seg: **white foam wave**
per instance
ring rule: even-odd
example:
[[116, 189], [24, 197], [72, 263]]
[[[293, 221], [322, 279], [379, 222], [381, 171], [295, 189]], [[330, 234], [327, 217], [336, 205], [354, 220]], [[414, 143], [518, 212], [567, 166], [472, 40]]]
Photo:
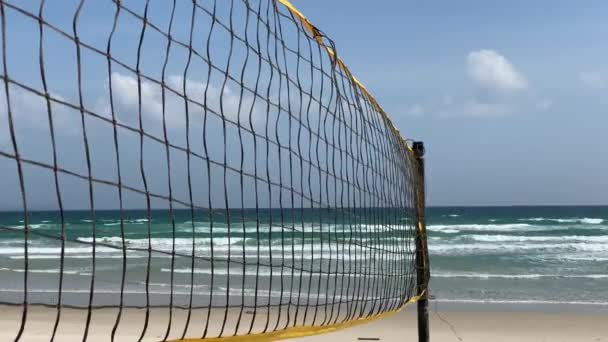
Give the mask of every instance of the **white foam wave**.
[[518, 299], [509, 300], [499, 299], [447, 299], [439, 298], [434, 300], [438, 302], [453, 303], [462, 303], [485, 304], [549, 304], [551, 305], [556, 304], [581, 305], [608, 306], [608, 302], [580, 301], [560, 301], [550, 300]]
[[[240, 259], [244, 253], [247, 259], [269, 259], [271, 255], [273, 259], [301, 260], [344, 260], [349, 262], [373, 257], [382, 253], [382, 260], [387, 261], [407, 260], [409, 256], [405, 253], [398, 253], [398, 247], [387, 247], [385, 239], [364, 241], [365, 247], [345, 242], [327, 241], [323, 243], [302, 243], [298, 241], [292, 246], [291, 241], [285, 241], [285, 245], [274, 240], [270, 246], [267, 241], [260, 241], [258, 246], [257, 240], [253, 239], [231, 238], [213, 238], [213, 251], [216, 258], [226, 258], [230, 252], [232, 259]], [[150, 243], [153, 258], [169, 257], [174, 248], [179, 258], [192, 256], [193, 242], [191, 238], [176, 238], [174, 242], [172, 238], [153, 238]], [[121, 237], [100, 237], [96, 239], [96, 259], [121, 259], [123, 245]], [[28, 259], [59, 259], [61, 254], [61, 247], [57, 245], [53, 247], [39, 244], [28, 247]], [[125, 239], [124, 247], [127, 248], [127, 259], [146, 258], [149, 244], [148, 239]], [[66, 258], [79, 259], [92, 259], [92, 246], [76, 245], [69, 243], [64, 250]], [[211, 258], [211, 238], [196, 238], [194, 242], [194, 252], [197, 257]], [[0, 255], [6, 255], [13, 259], [25, 259], [24, 247], [17, 244], [0, 246]], [[92, 243], [94, 238], [78, 238], [81, 242]], [[377, 252], [376, 248], [394, 250], [394, 253]], [[393, 239], [398, 242], [404, 239]]]
[[608, 262], [608, 255], [598, 255], [593, 253], [589, 254], [581, 253], [570, 254], [566, 254], [560, 253], [562, 254], [552, 256], [550, 255], [543, 256], [544, 259], [556, 259], [556, 260], [569, 262], [574, 261], [581, 261], [586, 263], [591, 262]]
[[604, 219], [596, 218], [584, 218], [579, 222], [586, 224], [600, 224], [604, 222]]
[[439, 272], [435, 273], [432, 273], [432, 277], [441, 278], [464, 278], [487, 279], [531, 279], [554, 278], [560, 278], [577, 279], [581, 278], [594, 279], [608, 279], [608, 274], [583, 274], [579, 275], [573, 274], [498, 274], [480, 273], [458, 272]]
[[[38, 229], [46, 227], [51, 225], [45, 223], [41, 223], [39, 224], [28, 224], [29, 229]], [[16, 229], [24, 229], [25, 227], [25, 225], [12, 225], [14, 226], [9, 226], [9, 228]]]
[[[50, 260], [61, 259], [60, 255], [56, 254], [44, 254], [42, 255], [28, 255], [28, 259]], [[116, 254], [96, 254], [95, 259], [122, 259], [123, 257], [121, 252]], [[134, 253], [132, 252], [128, 252], [127, 259], [137, 259], [148, 258], [147, 254], [143, 254], [143, 252]], [[88, 259], [92, 260], [92, 254], [74, 255], [69, 254], [65, 256], [65, 258], [74, 259]], [[14, 255], [9, 257], [10, 259], [17, 260], [21, 260], [25, 259], [25, 255]], [[152, 258], [170, 258], [170, 255], [164, 255], [154, 254]]]
[[456, 229], [442, 229], [441, 231], [442, 233], [451, 234], [455, 234], [460, 232], [460, 230]]
[[[259, 270], [249, 267], [245, 272], [245, 276], [254, 276], [258, 275], [263, 277], [276, 276], [281, 276], [281, 265], [271, 267], [274, 269], [271, 273], [270, 267], [265, 266], [261, 266]], [[367, 278], [372, 277], [372, 275], [366, 275], [362, 273], [352, 273], [332, 272], [331, 274], [327, 273], [312, 272], [307, 270], [298, 270], [293, 272], [297, 274], [303, 274], [315, 276], [334, 277], [361, 277], [365, 276]], [[221, 275], [242, 276], [243, 274], [242, 266], [235, 266], [230, 268], [229, 274], [227, 268], [220, 269], [215, 267], [212, 274], [216, 275]], [[177, 268], [173, 270], [174, 273], [195, 274], [200, 274], [211, 275], [212, 273], [210, 268], [204, 269], [200, 268], [196, 268], [193, 270], [190, 268]], [[171, 268], [161, 268], [161, 272], [171, 272]], [[284, 270], [283, 275], [291, 274], [291, 270]]]
[[[149, 291], [149, 294], [158, 295], [168, 295], [172, 293], [174, 295], [189, 295], [191, 292], [168, 291]], [[62, 289], [62, 293], [86, 294], [90, 294], [90, 289]], [[59, 289], [36, 289], [28, 288], [28, 293], [57, 293]], [[121, 294], [120, 290], [102, 289], [95, 289], [95, 294]], [[23, 293], [23, 289], [5, 288], [0, 288], [0, 292], [11, 293]], [[123, 294], [144, 294], [147, 293], [143, 290], [133, 290], [125, 289]]]
[[[559, 229], [578, 228], [586, 226], [576, 226], [572, 227], [553, 225], [535, 225], [527, 223], [512, 223], [498, 224], [494, 223], [492, 224], [435, 224], [427, 226], [427, 230], [443, 233], [457, 233], [462, 231], [466, 232], [473, 231], [483, 231], [506, 232], [536, 232], [549, 231]], [[584, 223], [588, 225], [592, 225], [595, 229], [604, 229], [608, 228], [603, 225], [599, 225], [604, 221], [601, 219], [581, 219], [579, 223]]]
[[338, 301], [342, 299], [351, 300], [365, 300], [382, 299], [381, 297], [375, 296], [369, 296], [369, 294], [365, 294], [357, 296], [355, 295], [344, 295], [329, 293], [325, 294], [321, 291], [320, 293], [310, 292], [312, 293], [295, 291], [283, 290], [285, 291], [261, 289], [256, 290], [248, 288], [231, 288], [227, 291], [225, 287], [218, 287], [218, 291], [214, 291], [214, 295], [218, 295], [220, 296], [224, 295], [228, 292], [230, 296], [240, 296], [244, 294], [247, 297], [270, 297], [274, 299], [282, 298], [286, 299], [290, 297], [295, 301], [299, 298], [303, 301], [310, 299], [322, 298], [320, 299], [328, 298], [334, 301]]
[[[191, 238], [153, 238], [149, 240], [145, 238], [141, 239], [124, 239], [124, 245], [128, 248], [148, 249], [149, 244], [153, 250], [172, 251], [174, 245], [176, 250], [185, 251], [191, 251], [194, 243], [195, 248], [198, 249], [203, 248], [208, 250], [212, 242], [214, 246], [230, 246], [240, 244], [242, 245], [243, 239], [238, 237], [231, 237], [230, 239], [226, 237], [217, 237], [213, 238], [195, 238], [194, 240]], [[112, 236], [110, 237], [101, 237], [95, 239], [96, 242], [110, 245], [122, 248], [123, 244], [122, 237]], [[94, 241], [92, 237], [88, 237], [86, 238], [78, 238], [78, 240], [82, 242], [91, 243]]]
[[[245, 230], [246, 233], [254, 233], [258, 232], [265, 234], [270, 232], [277, 233], [294, 231], [306, 233], [317, 233], [321, 232], [328, 233], [337, 233], [354, 231], [359, 232], [384, 232], [404, 230], [404, 225], [376, 224], [363, 224], [359, 223], [347, 224], [316, 224], [310, 223], [290, 225], [286, 223], [282, 227], [279, 222], [275, 223], [271, 226], [265, 222], [258, 225], [254, 223], [246, 223]], [[230, 232], [236, 234], [243, 233], [243, 228], [242, 223], [233, 223], [229, 228], [224, 224], [218, 224], [216, 223], [213, 228], [213, 233], [225, 233]], [[194, 231], [201, 233], [211, 233], [211, 228], [207, 222], [195, 222]], [[183, 232], [192, 232], [192, 223], [188, 221], [177, 225], [177, 230]]]
[[[222, 297], [227, 293], [231, 296], [239, 296], [265, 298], [271, 297], [273, 299], [283, 298], [286, 299], [290, 297], [295, 300], [299, 298], [303, 301], [308, 299], [325, 298], [330, 298], [333, 300], [347, 299], [346, 300], [364, 300], [382, 299], [381, 297], [373, 296], [366, 296], [342, 295], [330, 293], [329, 296], [322, 292], [318, 293], [312, 292], [311, 293], [285, 290], [284, 291], [264, 289], [260, 288], [257, 290], [249, 288], [234, 288], [216, 287], [213, 292], [214, 297]], [[177, 291], [175, 290], [171, 291], [169, 286], [161, 286], [167, 290], [159, 290], [157, 289], [148, 291], [148, 294], [155, 295], [181, 295], [188, 296], [192, 293], [188, 290]], [[62, 293], [81, 294], [89, 294], [91, 289], [85, 288], [79, 288], [77, 289], [62, 289]], [[59, 289], [41, 289], [29, 288], [27, 293], [49, 293], [56, 294]], [[95, 289], [95, 294], [120, 294], [121, 290], [105, 289]], [[128, 294], [141, 295], [146, 294], [146, 290], [142, 289], [125, 289], [123, 294]], [[0, 288], [0, 292], [7, 293], [23, 293], [23, 288]], [[210, 295], [209, 288], [200, 290], [194, 291], [194, 296], [206, 295]], [[190, 289], [190, 286], [173, 285], [174, 287]]]
[[[148, 249], [149, 243], [155, 251], [164, 251], [168, 252], [172, 251], [173, 247], [180, 252], [190, 253], [194, 242], [195, 251], [210, 252], [212, 242], [215, 252], [225, 253], [229, 251], [235, 255], [243, 250], [243, 242], [245, 242], [245, 251], [264, 254], [271, 252], [280, 255], [291, 255], [291, 241], [285, 240], [285, 247], [280, 240], [275, 241], [269, 246], [267, 241], [260, 241], [258, 246], [255, 239], [245, 239], [238, 237], [231, 237], [230, 239], [226, 237], [217, 238], [198, 238], [194, 239], [188, 238], [152, 238], [149, 242], [148, 239], [125, 239], [125, 247], [130, 248]], [[340, 243], [333, 240], [323, 243], [296, 243], [294, 250], [296, 257], [302, 253], [330, 253], [334, 254], [338, 251], [357, 251], [362, 248], [356, 244]], [[97, 238], [96, 242], [106, 244], [122, 248], [122, 238], [113, 236], [115, 237], [107, 237]], [[387, 248], [384, 244], [375, 245], [370, 243], [366, 245], [375, 248]], [[93, 242], [93, 238], [79, 238], [78, 240], [84, 242], [89, 243]], [[402, 241], [405, 239], [399, 238], [394, 238], [395, 241]], [[369, 242], [378, 242], [372, 238]], [[381, 239], [385, 243], [387, 239]], [[120, 250], [113, 250], [119, 252]]]
[[[57, 274], [61, 273], [61, 269], [28, 269], [28, 273], [36, 273], [53, 274]], [[84, 272], [80, 270], [67, 270], [63, 269], [63, 274], [74, 275], [86, 275], [86, 272]], [[4, 268], [0, 268], [0, 271], [7, 271], [20, 273], [24, 273], [26, 271], [23, 269], [16, 269]]]
[[[54, 254], [58, 255], [62, 252], [60, 247], [28, 247], [28, 254], [33, 254], [28, 257], [32, 257], [37, 254]], [[4, 247], [0, 249], [0, 255], [24, 255], [24, 247]], [[92, 247], [68, 247], [63, 250], [67, 254], [75, 254], [92, 253]], [[116, 251], [115, 249], [111, 248], [96, 246], [96, 252], [101, 253], [111, 253]]]
[[472, 235], [465, 235], [460, 237], [464, 239], [471, 239], [475, 241], [486, 242], [608, 242], [608, 235], [594, 236], [567, 235], [557, 236], [532, 236], [510, 235], [486, 235], [474, 234]]
[[427, 229], [431, 231], [444, 232], [453, 232], [454, 230], [463, 231], [512, 231], [525, 230], [530, 231], [533, 229], [543, 228], [541, 227], [533, 226], [529, 224], [521, 223], [514, 223], [512, 224], [457, 224], [447, 225], [443, 224], [435, 225], [428, 225]]
[[443, 244], [429, 244], [429, 250], [431, 254], [440, 255], [464, 255], [487, 254], [495, 254], [512, 253], [532, 251], [537, 253], [542, 252], [546, 254], [552, 254], [575, 251], [580, 252], [592, 252], [601, 256], [605, 256], [608, 251], [608, 246], [604, 243], [590, 243], [584, 242], [562, 243], [543, 243], [513, 242], [503, 244], [487, 242], [489, 243], [481, 243], [469, 244], [465, 243]]
[[604, 219], [600, 218], [554, 218], [536, 217], [531, 218], [521, 218], [517, 220], [521, 221], [525, 221], [540, 222], [547, 221], [561, 223], [577, 223], [593, 225], [600, 224], [604, 223]]

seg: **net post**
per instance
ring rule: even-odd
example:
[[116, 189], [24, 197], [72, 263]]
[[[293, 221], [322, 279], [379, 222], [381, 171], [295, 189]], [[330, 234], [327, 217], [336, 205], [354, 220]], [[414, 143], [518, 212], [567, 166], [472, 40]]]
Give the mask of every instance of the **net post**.
[[417, 169], [419, 182], [416, 193], [416, 217], [417, 223], [416, 250], [417, 286], [417, 294], [420, 298], [417, 303], [417, 318], [419, 342], [429, 342], [429, 336], [428, 301], [428, 284], [430, 276], [428, 250], [426, 230], [425, 213], [426, 204], [425, 203], [425, 186], [424, 155], [425, 151], [423, 142], [414, 142], [412, 147], [416, 158], [418, 168]]

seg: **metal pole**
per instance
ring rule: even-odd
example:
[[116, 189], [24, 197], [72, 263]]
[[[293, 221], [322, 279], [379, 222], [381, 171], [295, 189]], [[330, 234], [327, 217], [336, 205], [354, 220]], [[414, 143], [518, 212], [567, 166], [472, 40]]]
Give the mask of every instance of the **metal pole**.
[[422, 296], [417, 303], [417, 314], [419, 342], [429, 342], [429, 336], [428, 301], [428, 284], [430, 275], [425, 215], [425, 185], [424, 162], [424, 146], [422, 142], [413, 142], [413, 148], [417, 161], [419, 181], [416, 193], [416, 214], [417, 220], [416, 251], [417, 283], [417, 295]]

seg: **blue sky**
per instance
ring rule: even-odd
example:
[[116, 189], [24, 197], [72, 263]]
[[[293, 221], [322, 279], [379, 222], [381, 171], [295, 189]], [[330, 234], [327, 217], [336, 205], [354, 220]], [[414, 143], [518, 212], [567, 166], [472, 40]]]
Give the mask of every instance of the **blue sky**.
[[[336, 43], [338, 54], [384, 107], [405, 137], [426, 142], [428, 200], [430, 205], [528, 205], [551, 204], [608, 204], [608, 45], [605, 38], [608, 34], [608, 2], [588, 1], [583, 5], [569, 1], [512, 1], [508, 2], [320, 1], [293, 0], [294, 4]], [[134, 73], [116, 64], [109, 76], [105, 57], [85, 50], [82, 57], [84, 107], [110, 118], [108, 83], [115, 89], [115, 110], [119, 121], [137, 128], [137, 81]], [[183, 82], [188, 50], [173, 46], [167, 69], [167, 84], [179, 91], [184, 84], [194, 100], [202, 103], [205, 85], [209, 85], [210, 107], [219, 112], [219, 97], [232, 120], [238, 120], [238, 90], [232, 83], [222, 89], [223, 74], [214, 70], [207, 79], [207, 65], [195, 57]], [[7, 57], [10, 77], [39, 91], [43, 88], [38, 70], [38, 23], [7, 8]], [[52, 164], [46, 107], [43, 99], [11, 85], [12, 110], [20, 114], [16, 121], [21, 155]], [[58, 99], [77, 104], [75, 44], [46, 28], [44, 51], [49, 92]], [[53, 116], [58, 129], [59, 164], [82, 175], [87, 173], [78, 111], [53, 103]], [[104, 51], [116, 7], [109, 1], [86, 1], [78, 25], [81, 40]], [[111, 124], [87, 118], [94, 177], [116, 181]], [[141, 22], [124, 12], [120, 16], [112, 49], [112, 55], [134, 68]], [[195, 160], [193, 186], [198, 189], [193, 200], [204, 204], [208, 190], [215, 194], [212, 202], [222, 203], [225, 196], [230, 197], [231, 206], [239, 204], [240, 185], [233, 174], [226, 192], [220, 177], [208, 187], [204, 163]], [[29, 166], [25, 170], [28, 184], [27, 197], [32, 207], [46, 209], [57, 208], [52, 173]], [[119, 131], [124, 182], [136, 188], [143, 188], [139, 167], [139, 140], [137, 134]], [[142, 87], [144, 127], [149, 132], [162, 138], [161, 87], [144, 80]], [[152, 193], [168, 193], [163, 146], [146, 140], [145, 162]], [[163, 37], [148, 29], [142, 48], [141, 70], [145, 74], [160, 80], [165, 48]], [[178, 95], [168, 93], [166, 111], [171, 113], [167, 123], [171, 142], [185, 146], [184, 105]], [[0, 209], [21, 209], [13, 198], [19, 194], [13, 160], [0, 157], [1, 189], [10, 196], [0, 196]], [[87, 183], [63, 176], [60, 180], [67, 207], [88, 208]], [[71, 35], [72, 19], [79, 1], [64, 1], [61, 6], [46, 6], [44, 18]], [[178, 2], [173, 37], [187, 43], [191, 2]], [[220, 64], [227, 61], [229, 34], [216, 28], [211, 41], [211, 59]], [[223, 138], [221, 120], [212, 116], [209, 125], [210, 157], [221, 162], [223, 150], [213, 144]], [[169, 2], [151, 2], [150, 19], [167, 31], [170, 13]], [[210, 18], [199, 10], [193, 45], [204, 53]], [[0, 94], [0, 149], [11, 154], [6, 121], [4, 89]], [[110, 187], [97, 186], [95, 192], [98, 207], [116, 208], [116, 191]], [[174, 192], [182, 199], [187, 196], [186, 168], [172, 168]], [[268, 110], [245, 94], [243, 107], [252, 107], [251, 125], [258, 128]], [[240, 155], [236, 130], [229, 128], [228, 164], [238, 166]], [[203, 112], [195, 106], [192, 110], [191, 132], [201, 131]], [[253, 143], [245, 140], [245, 169], [253, 169]], [[128, 194], [129, 207], [145, 207], [145, 200], [141, 195]], [[191, 142], [196, 153], [204, 154], [201, 135], [197, 133]], [[261, 174], [276, 164], [277, 154], [271, 149], [269, 164], [260, 166]], [[176, 152], [170, 157], [173, 165], [185, 165], [185, 155]], [[244, 50], [234, 53], [232, 74], [245, 56]], [[143, 13], [143, 1], [124, 2], [137, 13]], [[250, 63], [244, 79], [251, 85], [257, 71]], [[226, 18], [229, 2], [218, 2], [218, 16]], [[18, 3], [30, 12], [37, 12], [38, 1]], [[279, 100], [285, 95], [273, 85], [268, 97]], [[243, 6], [236, 6], [234, 20], [244, 19]], [[245, 30], [237, 22], [234, 29], [243, 35]], [[279, 125], [279, 117], [270, 117], [271, 122]], [[249, 182], [245, 193], [250, 194], [253, 185]], [[222, 175], [216, 166], [214, 178]]]
[[608, 204], [608, 44], [607, 3], [603, 1], [574, 2], [570, 1], [453, 1], [449, 2], [389, 1], [295, 1], [294, 4], [316, 25], [335, 40], [340, 55], [364, 84], [374, 93], [406, 137], [424, 140], [427, 148], [427, 158], [429, 201], [431, 205], [594, 204]]

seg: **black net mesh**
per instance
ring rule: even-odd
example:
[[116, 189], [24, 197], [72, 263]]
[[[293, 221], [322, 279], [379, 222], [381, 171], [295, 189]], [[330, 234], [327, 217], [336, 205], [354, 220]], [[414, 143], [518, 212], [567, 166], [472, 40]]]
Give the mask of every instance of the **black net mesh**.
[[96, 336], [120, 340], [157, 340], [223, 337], [277, 332], [305, 334], [320, 332], [325, 327], [368, 318], [399, 309], [417, 295], [415, 255], [417, 191], [421, 189], [415, 156], [380, 107], [338, 58], [334, 43], [286, 3], [271, 0], [181, 1], [0, 1], [1, 18], [0, 167], [0, 301], [4, 308], [1, 334], [8, 340], [86, 340]]

